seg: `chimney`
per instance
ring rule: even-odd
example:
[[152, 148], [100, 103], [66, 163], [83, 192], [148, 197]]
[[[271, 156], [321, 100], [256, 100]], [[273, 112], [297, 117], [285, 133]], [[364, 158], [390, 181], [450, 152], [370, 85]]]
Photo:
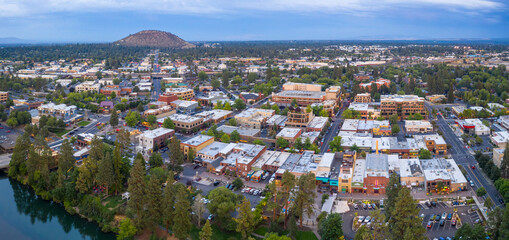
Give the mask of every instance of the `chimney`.
[[376, 153], [378, 156], [379, 151], [378, 153], [378, 139], [376, 142]]

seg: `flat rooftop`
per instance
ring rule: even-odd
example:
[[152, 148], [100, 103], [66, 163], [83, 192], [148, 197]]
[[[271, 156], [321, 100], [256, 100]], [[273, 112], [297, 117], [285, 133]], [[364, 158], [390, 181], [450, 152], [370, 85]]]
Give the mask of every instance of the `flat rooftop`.
[[308, 124], [308, 128], [310, 128], [323, 129], [326, 125], [328, 121], [328, 118], [326, 117], [314, 117], [312, 121]]
[[380, 102], [389, 101], [403, 102], [410, 101], [420, 101], [424, 102], [424, 98], [420, 97], [416, 95], [381, 95], [380, 100]]
[[[219, 142], [213, 142], [213, 143], [207, 146], [198, 152], [198, 154], [201, 154], [207, 156], [213, 157], [220, 153], [221, 151], [222, 150], [228, 146], [230, 144]], [[205, 161], [212, 161], [215, 159], [202, 159]]]
[[325, 92], [311, 91], [304, 91], [290, 90], [286, 90], [275, 94], [273, 95], [281, 97], [298, 98], [305, 98], [318, 99], [322, 99], [326, 94]]
[[[203, 118], [199, 117], [192, 116], [181, 114], [173, 114], [169, 116], [172, 121], [185, 122], [189, 123], [197, 121], [203, 120]], [[164, 120], [163, 118], [162, 123]], [[159, 123], [159, 120], [158, 121]]]
[[233, 131], [237, 131], [241, 136], [255, 136], [259, 134], [260, 133], [260, 129], [246, 128], [231, 126], [225, 125], [223, 125], [219, 127], [218, 126], [217, 131], [222, 131], [227, 134], [230, 135]]
[[284, 127], [277, 135], [276, 138], [282, 137], [285, 138], [293, 138], [297, 137], [297, 135], [303, 130], [299, 128]]
[[156, 128], [158, 129], [144, 131], [140, 137], [149, 138], [156, 138], [162, 136], [166, 134], [173, 133], [174, 131], [173, 129], [161, 128]]
[[198, 146], [204, 143], [209, 140], [214, 138], [214, 137], [206, 135], [198, 135], [194, 137], [187, 140], [181, 143], [193, 146]]

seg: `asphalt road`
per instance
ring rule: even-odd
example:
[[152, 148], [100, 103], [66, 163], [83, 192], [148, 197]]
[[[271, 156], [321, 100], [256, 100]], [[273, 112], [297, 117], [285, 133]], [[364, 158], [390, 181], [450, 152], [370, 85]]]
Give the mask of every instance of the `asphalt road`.
[[[467, 175], [474, 183], [474, 189], [481, 187], [485, 188], [489, 197], [491, 198], [495, 206], [505, 207], [499, 202], [500, 195], [493, 184], [492, 185], [491, 180], [485, 178], [485, 176], [479, 171], [482, 171], [477, 164], [477, 162], [470, 152], [467, 149], [460, 139], [456, 136], [443, 117], [439, 116], [436, 121], [436, 123], [439, 128], [443, 133], [446, 142], [452, 146], [449, 152], [457, 164], [463, 166], [467, 173]], [[475, 166], [477, 168], [472, 170], [471, 166]]]
[[346, 105], [346, 101], [342, 101], [342, 106], [337, 115], [335, 116], [334, 121], [331, 126], [330, 126], [328, 131], [325, 135], [323, 139], [323, 143], [320, 149], [322, 154], [323, 153], [328, 151], [329, 146], [329, 142], [332, 141], [335, 136], [337, 136], [337, 132], [339, 131], [339, 126], [341, 125], [342, 121], [341, 116], [344, 110]]

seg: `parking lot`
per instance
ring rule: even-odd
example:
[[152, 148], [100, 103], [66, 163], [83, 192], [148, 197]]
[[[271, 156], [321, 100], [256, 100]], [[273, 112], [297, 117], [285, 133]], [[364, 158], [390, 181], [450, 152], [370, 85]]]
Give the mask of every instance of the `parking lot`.
[[[211, 175], [207, 173], [204, 167], [193, 168], [195, 166], [188, 164], [185, 165], [179, 181], [185, 184], [190, 180], [193, 186], [197, 188], [202, 190], [202, 195], [205, 196], [212, 190], [217, 187], [226, 186], [232, 182], [236, 178], [231, 178], [229, 179], [223, 176], [219, 176], [213, 175], [209, 180], [205, 176]], [[245, 187], [238, 190], [234, 190], [234, 193], [244, 195], [248, 199], [249, 199], [253, 208], [256, 207], [261, 200], [262, 195], [256, 195], [250, 194], [246, 192], [242, 192], [242, 189], [246, 188], [250, 183], [244, 182]], [[263, 190], [262, 183], [256, 183], [257, 187], [254, 187], [250, 189]], [[201, 176], [202, 180], [198, 182], [194, 181], [194, 176]], [[221, 182], [216, 186], [214, 186], [213, 182], [217, 180]]]
[[[444, 238], [450, 237], [452, 238], [457, 230], [453, 223], [453, 216], [458, 218], [461, 220], [455, 222], [459, 225], [459, 221], [463, 224], [473, 224], [477, 222], [480, 217], [476, 211], [471, 209], [469, 206], [452, 206], [443, 202], [437, 202], [436, 205], [429, 206], [424, 203], [418, 204], [419, 212], [419, 216], [423, 218], [422, 222], [422, 226], [426, 228], [427, 236], [431, 239], [443, 237]], [[362, 207], [362, 203], [358, 202], [358, 208], [354, 209], [354, 204], [350, 204], [350, 211], [343, 214], [343, 230], [346, 239], [354, 239], [355, 233], [352, 229], [354, 219], [356, 215], [365, 217], [370, 215], [375, 209], [365, 209]], [[446, 212], [446, 217], [441, 227], [440, 220], [436, 221], [436, 220], [431, 221], [430, 227], [428, 227], [428, 223], [433, 214], [442, 216]], [[447, 219], [447, 215], [451, 214], [451, 219]], [[376, 204], [377, 208], [378, 204]]]

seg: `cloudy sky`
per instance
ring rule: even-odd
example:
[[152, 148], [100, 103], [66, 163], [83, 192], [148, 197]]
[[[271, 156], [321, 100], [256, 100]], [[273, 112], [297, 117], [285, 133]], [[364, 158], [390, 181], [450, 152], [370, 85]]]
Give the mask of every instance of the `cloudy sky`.
[[187, 40], [193, 41], [238, 40], [331, 40], [354, 39], [440, 39], [463, 38], [509, 38], [509, 0], [0, 0], [0, 37], [14, 37], [32, 40], [52, 42], [107, 42], [117, 40], [129, 34], [148, 29], [169, 31]]

